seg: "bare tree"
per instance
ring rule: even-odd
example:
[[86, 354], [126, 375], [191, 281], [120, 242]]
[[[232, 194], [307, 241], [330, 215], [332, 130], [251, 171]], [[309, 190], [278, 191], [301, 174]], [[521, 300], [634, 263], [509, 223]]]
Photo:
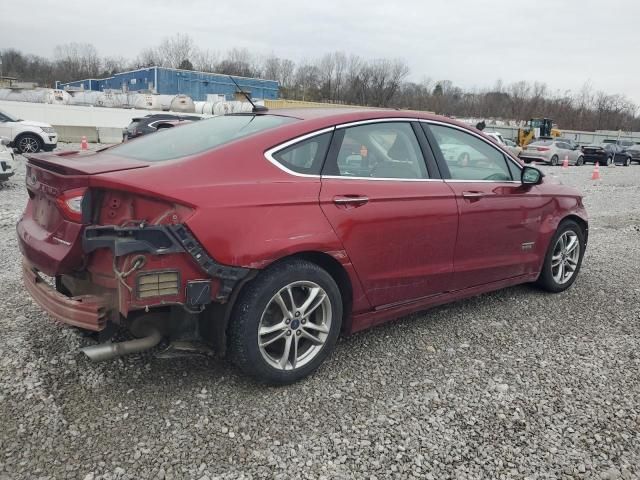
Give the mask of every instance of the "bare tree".
[[101, 61], [94, 46], [90, 44], [72, 43], [56, 46], [54, 50], [54, 60], [56, 64], [56, 69], [61, 81], [73, 80], [97, 77], [100, 73]]
[[240, 76], [269, 78], [279, 82], [281, 95], [286, 98], [388, 107], [392, 106], [432, 111], [449, 115], [507, 119], [520, 121], [542, 116], [554, 119], [561, 128], [586, 130], [603, 129], [640, 130], [637, 105], [624, 96], [597, 92], [587, 83], [577, 92], [564, 91], [554, 92], [544, 83], [522, 81], [507, 85], [499, 79], [491, 88], [463, 90], [447, 80], [436, 81], [426, 78], [419, 82], [407, 81], [409, 69], [404, 61], [388, 59], [369, 60], [339, 52], [328, 53], [316, 59], [304, 60], [297, 65], [291, 60], [271, 54], [261, 59], [247, 49], [233, 48], [224, 55], [198, 48], [188, 35], [179, 34], [163, 39], [158, 45], [142, 50], [132, 63], [121, 57], [100, 57], [93, 45], [73, 43], [56, 47], [53, 59], [24, 54], [16, 49], [1, 50], [4, 74], [28, 81], [34, 81], [43, 86], [53, 86], [55, 80], [68, 81], [92, 77], [105, 77], [126, 69], [154, 66], [180, 67]]
[[191, 37], [185, 34], [178, 33], [172, 37], [165, 37], [157, 47], [157, 54], [162, 66], [173, 68], [178, 68], [183, 61], [188, 60], [194, 52], [194, 43]]

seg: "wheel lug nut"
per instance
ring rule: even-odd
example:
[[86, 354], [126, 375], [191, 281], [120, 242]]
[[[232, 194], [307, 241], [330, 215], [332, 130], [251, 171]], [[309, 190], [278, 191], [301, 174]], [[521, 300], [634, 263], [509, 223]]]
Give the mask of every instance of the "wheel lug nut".
[[285, 324], [289, 325], [288, 324], [290, 323], [290, 319], [285, 319]]
[[295, 314], [296, 317], [299, 317], [300, 316], [300, 312], [298, 310]]
[[302, 331], [301, 330], [297, 330], [297, 335], [301, 335]]
[[286, 333], [287, 336], [290, 336], [292, 334], [291, 331], [292, 330], [288, 330]]
[[306, 322], [306, 319], [302, 319], [301, 322], [303, 324], [307, 323]]

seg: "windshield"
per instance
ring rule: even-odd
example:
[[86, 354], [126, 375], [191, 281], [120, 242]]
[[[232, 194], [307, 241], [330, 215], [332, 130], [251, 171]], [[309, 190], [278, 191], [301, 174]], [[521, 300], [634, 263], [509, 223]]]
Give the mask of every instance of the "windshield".
[[270, 115], [231, 115], [229, 116], [220, 116], [174, 128], [168, 129], [142, 137], [134, 141], [123, 144], [112, 149], [113, 154], [134, 159], [153, 162], [181, 158], [203, 152], [233, 141], [294, 121], [294, 118]]
[[0, 115], [2, 115], [7, 118], [7, 121], [16, 122], [20, 121], [18, 118], [11, 115], [5, 111], [0, 110]]

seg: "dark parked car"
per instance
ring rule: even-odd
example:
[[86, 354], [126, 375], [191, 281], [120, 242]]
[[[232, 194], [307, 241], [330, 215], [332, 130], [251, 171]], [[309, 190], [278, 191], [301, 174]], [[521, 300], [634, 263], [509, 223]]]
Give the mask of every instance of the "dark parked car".
[[[229, 357], [243, 371], [269, 383], [291, 383], [313, 372], [331, 352], [340, 333], [356, 332], [412, 312], [513, 285], [532, 282], [551, 292], [565, 291], [576, 280], [587, 243], [588, 225], [582, 197], [576, 190], [544, 177], [540, 169], [520, 165], [507, 150], [476, 130], [453, 120], [420, 112], [366, 109], [301, 109], [214, 117], [94, 153], [66, 153], [29, 156], [26, 168], [27, 207], [17, 226], [26, 289], [41, 307], [61, 322], [108, 336], [117, 323], [139, 339], [91, 346], [83, 350], [91, 359], [102, 360], [154, 347], [165, 337], [172, 347], [207, 344]], [[454, 146], [470, 153], [471, 162], [443, 153]]]
[[188, 116], [172, 114], [153, 114], [142, 117], [133, 118], [131, 122], [123, 131], [123, 141], [151, 133], [161, 129], [171, 128], [177, 125], [189, 123], [194, 121], [201, 120], [201, 117], [195, 116]]
[[634, 145], [627, 147], [625, 151], [628, 155], [630, 155], [632, 161], [634, 161], [640, 163], [640, 145], [636, 144], [635, 143]]
[[594, 163], [598, 162], [601, 165], [610, 165], [614, 162], [621, 165], [628, 166], [631, 164], [631, 155], [626, 152], [624, 147], [614, 143], [603, 143], [598, 145], [589, 145], [582, 147], [582, 150], [585, 163]]

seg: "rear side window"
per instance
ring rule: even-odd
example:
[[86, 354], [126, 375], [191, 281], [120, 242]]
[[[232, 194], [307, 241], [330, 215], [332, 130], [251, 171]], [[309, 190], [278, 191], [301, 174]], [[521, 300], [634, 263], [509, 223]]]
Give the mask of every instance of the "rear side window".
[[323, 134], [304, 140], [288, 147], [272, 155], [274, 159], [284, 167], [297, 173], [313, 175], [319, 175], [331, 140], [332, 133], [328, 132]]
[[346, 177], [389, 179], [424, 179], [428, 178], [425, 162], [417, 139], [410, 124], [406, 122], [377, 122], [369, 124], [345, 128], [343, 138], [334, 164], [329, 164], [325, 174]]
[[295, 121], [294, 118], [270, 115], [238, 115], [236, 116], [221, 116], [186, 124], [177, 128], [163, 129], [159, 132], [144, 136], [116, 147], [110, 150], [113, 154], [128, 158], [151, 162], [163, 161], [185, 157], [207, 151], [227, 143], [247, 137], [251, 135]]

